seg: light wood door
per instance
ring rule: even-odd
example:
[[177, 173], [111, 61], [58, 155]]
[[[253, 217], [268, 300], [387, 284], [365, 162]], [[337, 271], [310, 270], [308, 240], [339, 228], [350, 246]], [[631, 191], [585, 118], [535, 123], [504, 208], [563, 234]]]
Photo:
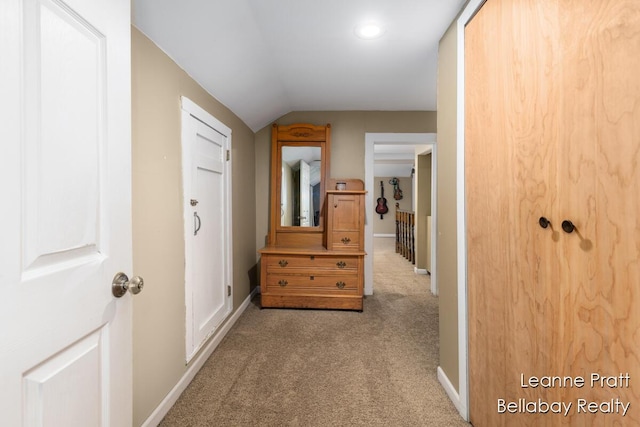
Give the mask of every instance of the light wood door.
[[131, 294], [117, 299], [112, 295], [111, 282], [119, 270], [131, 276], [130, 57], [130, 2], [121, 0], [102, 2], [43, 0], [3, 0], [0, 5], [0, 91], [3, 100], [0, 105], [2, 153], [0, 157], [0, 287], [0, 424], [6, 426], [131, 426], [131, 354]]
[[[465, 42], [465, 172], [467, 211], [470, 402], [471, 422], [477, 426], [518, 425], [610, 425], [640, 422], [640, 414], [630, 406], [624, 418], [622, 405], [640, 401], [640, 388], [632, 383], [591, 387], [591, 375], [640, 377], [640, 329], [638, 284], [640, 227], [638, 223], [640, 176], [638, 142], [640, 134], [640, 85], [635, 71], [639, 66], [640, 32], [640, 4], [630, 1], [579, 2], [489, 0], [466, 27]], [[501, 402], [560, 402], [568, 414], [499, 413]], [[523, 387], [531, 376], [585, 377], [584, 387]], [[578, 227], [572, 234], [563, 231], [560, 224], [568, 219]], [[587, 402], [605, 403], [595, 414], [588, 411]], [[540, 216], [552, 221], [546, 229], [539, 225]]]
[[626, 416], [599, 413], [569, 418], [574, 424], [584, 419], [590, 425], [640, 425], [640, 115], [640, 37], [640, 2], [632, 0], [599, 1], [595, 6], [581, 1], [561, 2], [559, 26], [587, 36], [580, 38], [566, 31], [562, 32], [562, 54], [575, 60], [563, 62], [563, 87], [565, 100], [562, 104], [561, 162], [558, 171], [562, 192], [557, 214], [558, 220], [571, 220], [577, 227], [572, 234], [563, 233], [563, 266], [559, 282], [562, 316], [559, 320], [564, 346], [560, 363], [563, 370], [574, 375], [586, 374], [612, 377], [588, 390], [566, 389], [563, 397], [575, 401], [582, 398], [598, 402], [632, 402]]

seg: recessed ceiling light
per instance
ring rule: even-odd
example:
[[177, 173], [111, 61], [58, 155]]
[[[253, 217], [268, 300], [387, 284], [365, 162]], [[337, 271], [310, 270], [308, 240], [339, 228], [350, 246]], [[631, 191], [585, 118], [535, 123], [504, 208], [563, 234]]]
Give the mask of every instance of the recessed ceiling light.
[[355, 33], [359, 38], [366, 39], [374, 39], [380, 37], [385, 32], [382, 26], [376, 23], [367, 23], [357, 26], [355, 29]]

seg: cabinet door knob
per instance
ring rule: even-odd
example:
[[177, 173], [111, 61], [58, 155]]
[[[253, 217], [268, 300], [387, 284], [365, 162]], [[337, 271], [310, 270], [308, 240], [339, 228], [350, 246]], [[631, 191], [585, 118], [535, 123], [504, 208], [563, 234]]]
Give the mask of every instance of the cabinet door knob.
[[539, 224], [541, 227], [546, 229], [547, 227], [551, 225], [551, 222], [545, 217], [543, 216], [539, 218]]
[[565, 231], [567, 233], [572, 233], [575, 229], [576, 228], [574, 224], [570, 221], [568, 220], [564, 220], [561, 225], [564, 232]]
[[343, 289], [345, 286], [346, 285], [345, 282], [341, 281], [338, 281], [336, 284], [336, 285], [339, 289]]
[[341, 239], [341, 240], [343, 244], [347, 244], [352, 240], [349, 237], [345, 237]]
[[286, 280], [280, 280], [278, 283], [281, 287], [285, 287], [288, 283], [288, 281]]
[[288, 265], [288, 261], [286, 260], [281, 260], [280, 259], [279, 264], [282, 267], [286, 267]]
[[336, 266], [341, 269], [342, 269], [346, 267], [346, 263], [344, 261], [340, 261], [336, 263]]

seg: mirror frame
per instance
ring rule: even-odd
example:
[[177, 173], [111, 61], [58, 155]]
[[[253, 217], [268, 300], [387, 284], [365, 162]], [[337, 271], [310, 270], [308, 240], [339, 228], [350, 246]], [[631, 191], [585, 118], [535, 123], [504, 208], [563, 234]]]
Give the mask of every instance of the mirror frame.
[[[272, 245], [303, 246], [321, 244], [324, 230], [325, 204], [330, 158], [330, 125], [315, 125], [304, 123], [289, 125], [272, 124], [271, 174], [271, 195], [269, 240], [268, 244]], [[318, 226], [305, 227], [299, 226], [282, 226], [280, 220], [282, 165], [282, 147], [303, 147], [305, 146], [320, 147], [321, 151], [320, 178], [320, 217]]]

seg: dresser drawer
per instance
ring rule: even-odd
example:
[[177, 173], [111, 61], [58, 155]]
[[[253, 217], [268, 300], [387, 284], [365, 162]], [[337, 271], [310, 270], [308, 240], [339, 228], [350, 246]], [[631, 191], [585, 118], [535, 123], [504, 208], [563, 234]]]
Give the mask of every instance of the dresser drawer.
[[334, 250], [362, 250], [361, 243], [361, 234], [356, 231], [335, 231], [330, 234], [330, 238], [331, 248]]
[[344, 293], [353, 294], [358, 292], [358, 273], [353, 274], [330, 275], [303, 274], [267, 274], [266, 287], [268, 293], [321, 291], [323, 293]]
[[360, 258], [355, 256], [321, 256], [299, 255], [281, 255], [273, 256], [269, 255], [266, 259], [267, 273], [293, 272], [300, 271], [304, 272], [322, 270], [335, 270], [339, 272], [350, 272], [358, 269]]

